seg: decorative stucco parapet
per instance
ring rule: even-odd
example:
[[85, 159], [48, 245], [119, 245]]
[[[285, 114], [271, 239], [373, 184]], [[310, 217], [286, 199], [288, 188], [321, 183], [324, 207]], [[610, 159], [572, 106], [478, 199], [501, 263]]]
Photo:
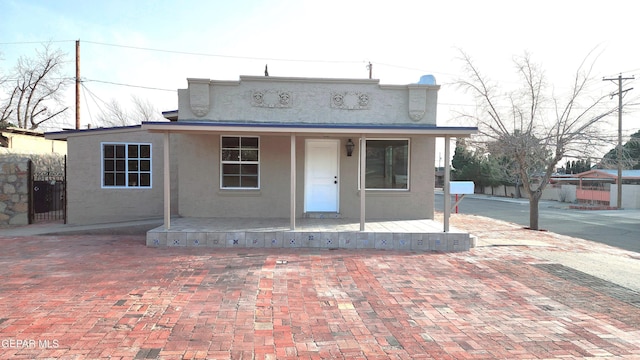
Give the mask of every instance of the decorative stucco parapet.
[[[378, 79], [366, 79], [344, 78], [321, 78], [299, 77], [281, 77], [259, 76], [253, 76], [241, 75], [239, 83], [252, 81], [269, 83], [291, 83], [314, 84], [312, 83], [321, 84], [357, 84], [378, 85], [381, 81]], [[213, 83], [219, 82], [214, 80]]]
[[436, 85], [413, 84], [407, 85], [386, 85], [375, 79], [347, 79], [251, 76], [241, 76], [239, 81], [226, 81], [188, 78], [188, 89], [178, 90], [179, 98], [178, 121], [213, 121], [264, 122], [314, 124], [381, 124], [390, 125], [415, 124], [436, 125], [437, 93], [440, 87]]

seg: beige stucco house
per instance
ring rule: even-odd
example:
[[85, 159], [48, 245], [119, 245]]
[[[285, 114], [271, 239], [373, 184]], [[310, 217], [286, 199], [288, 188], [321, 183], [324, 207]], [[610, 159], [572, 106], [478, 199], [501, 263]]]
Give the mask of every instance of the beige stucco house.
[[240, 76], [239, 81], [219, 81], [207, 79], [188, 79], [188, 88], [178, 90], [178, 112], [175, 121], [146, 122], [134, 127], [69, 131], [46, 134], [51, 139], [67, 139], [69, 148], [68, 181], [68, 223], [106, 222], [164, 216], [164, 230], [170, 230], [176, 218], [220, 219], [288, 219], [291, 231], [296, 229], [296, 222], [305, 218], [344, 218], [359, 221], [363, 232], [366, 220], [393, 220], [433, 219], [435, 141], [437, 137], [465, 137], [475, 132], [477, 128], [461, 127], [437, 127], [436, 122], [437, 93], [439, 89], [432, 77], [425, 77], [420, 83], [405, 85], [383, 85], [377, 80]]
[[100, 128], [62, 131], [45, 134], [49, 138], [63, 138], [67, 140], [68, 153], [67, 158], [67, 224], [82, 225], [149, 219], [161, 217], [163, 213], [163, 140], [161, 135], [148, 133], [138, 125], [112, 128]]
[[15, 154], [47, 154], [66, 155], [67, 151], [67, 145], [65, 141], [46, 139], [44, 132], [18, 128], [11, 128], [0, 129], [0, 154], [6, 153]]

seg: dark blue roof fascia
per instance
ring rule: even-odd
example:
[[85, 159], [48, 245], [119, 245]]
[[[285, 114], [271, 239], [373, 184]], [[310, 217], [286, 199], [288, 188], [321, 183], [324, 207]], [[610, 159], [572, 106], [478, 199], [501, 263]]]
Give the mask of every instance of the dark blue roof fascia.
[[433, 125], [402, 124], [396, 125], [372, 124], [341, 124], [337, 123], [333, 124], [287, 123], [234, 122], [222, 122], [200, 121], [178, 121], [173, 123], [161, 122], [143, 122], [143, 125], [147, 124], [152, 125], [166, 125], [174, 127], [187, 126], [210, 126], [214, 127], [219, 126], [250, 127], [279, 128], [298, 128], [321, 129], [388, 129], [423, 130], [427, 129], [442, 130], [462, 130], [477, 131], [478, 127], [440, 127]]
[[[141, 128], [141, 125], [132, 125], [128, 126], [123, 126], [103, 128], [77, 129], [69, 129], [60, 131], [52, 132], [47, 132], [44, 134], [52, 134], [50, 135], [59, 134], [65, 134], [86, 133], [91, 132], [110, 131], [115, 130], [132, 129]], [[163, 122], [166, 123], [168, 122]]]

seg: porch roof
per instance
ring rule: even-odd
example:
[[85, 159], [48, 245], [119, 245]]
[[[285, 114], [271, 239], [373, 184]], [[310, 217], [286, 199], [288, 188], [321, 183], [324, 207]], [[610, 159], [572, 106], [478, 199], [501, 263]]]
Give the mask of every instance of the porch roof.
[[358, 124], [345, 124], [337, 123], [333, 124], [289, 123], [249, 122], [196, 121], [182, 121], [173, 122], [142, 122], [142, 128], [151, 132], [211, 132], [248, 133], [301, 134], [326, 133], [335, 134], [395, 134], [430, 135], [442, 137], [446, 136], [457, 137], [467, 137], [478, 132], [478, 127], [448, 127], [430, 126], [410, 124], [398, 125]]

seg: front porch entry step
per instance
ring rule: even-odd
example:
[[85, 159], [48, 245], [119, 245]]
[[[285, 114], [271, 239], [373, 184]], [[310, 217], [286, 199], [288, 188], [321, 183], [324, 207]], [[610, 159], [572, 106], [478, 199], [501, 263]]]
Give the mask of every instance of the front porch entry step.
[[341, 219], [342, 215], [340, 213], [332, 212], [305, 212], [303, 216], [304, 218], [315, 219]]

